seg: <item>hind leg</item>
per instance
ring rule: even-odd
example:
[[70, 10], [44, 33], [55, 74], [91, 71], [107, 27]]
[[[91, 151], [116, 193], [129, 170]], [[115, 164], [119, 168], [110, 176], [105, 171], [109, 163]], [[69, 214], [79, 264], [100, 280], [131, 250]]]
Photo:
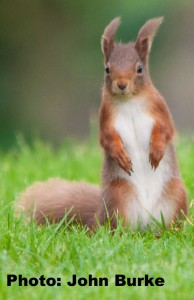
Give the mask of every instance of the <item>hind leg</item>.
[[105, 185], [104, 189], [103, 190], [103, 200], [105, 204], [106, 215], [105, 220], [107, 217], [110, 218], [111, 225], [111, 228], [116, 228], [117, 226], [118, 217], [122, 218], [123, 223], [123, 227], [124, 226], [129, 222], [130, 223], [134, 221], [130, 219], [129, 215], [129, 210], [128, 208], [133, 200], [135, 196], [135, 191], [133, 187], [129, 182], [129, 181], [122, 179], [117, 179]]
[[168, 228], [172, 221], [176, 222], [178, 218], [179, 220], [183, 217], [182, 212], [187, 215], [188, 211], [187, 200], [187, 196], [185, 188], [182, 182], [179, 178], [174, 178], [167, 182], [165, 187], [164, 188], [161, 199], [158, 204], [156, 208], [156, 213], [155, 217], [159, 220], [161, 221], [161, 214], [162, 212], [165, 222], [166, 225]]

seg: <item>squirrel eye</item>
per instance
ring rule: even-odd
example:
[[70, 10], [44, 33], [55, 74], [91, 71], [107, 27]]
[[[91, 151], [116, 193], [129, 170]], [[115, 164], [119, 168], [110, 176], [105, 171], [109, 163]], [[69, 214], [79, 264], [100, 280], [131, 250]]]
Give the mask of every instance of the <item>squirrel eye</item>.
[[140, 65], [138, 65], [137, 69], [137, 73], [141, 74], [143, 70], [142, 66]]
[[105, 71], [108, 75], [110, 72], [110, 71], [109, 67], [105, 67]]

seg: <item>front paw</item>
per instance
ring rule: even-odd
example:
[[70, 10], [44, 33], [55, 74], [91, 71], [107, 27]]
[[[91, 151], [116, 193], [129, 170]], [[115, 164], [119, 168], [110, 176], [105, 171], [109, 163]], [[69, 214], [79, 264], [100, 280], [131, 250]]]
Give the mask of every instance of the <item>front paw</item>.
[[117, 152], [114, 158], [118, 165], [126, 172], [131, 176], [131, 172], [133, 172], [132, 164], [131, 160], [125, 152], [120, 150], [121, 151]]
[[149, 161], [151, 165], [151, 167], [155, 170], [158, 166], [160, 162], [164, 155], [164, 147], [155, 146], [152, 144], [151, 144], [149, 157]]

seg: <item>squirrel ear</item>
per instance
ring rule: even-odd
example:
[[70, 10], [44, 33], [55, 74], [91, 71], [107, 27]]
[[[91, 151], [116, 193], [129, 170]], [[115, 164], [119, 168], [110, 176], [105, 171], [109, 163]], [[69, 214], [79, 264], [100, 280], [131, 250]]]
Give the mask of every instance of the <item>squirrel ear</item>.
[[158, 29], [162, 23], [164, 18], [162, 17], [157, 17], [159, 18], [152, 19], [147, 21], [140, 30], [138, 34], [137, 40], [135, 46], [136, 49], [143, 63], [145, 64], [147, 63], [147, 59], [151, 49], [152, 43]]
[[110, 56], [112, 50], [114, 46], [114, 38], [116, 31], [117, 30], [119, 26], [121, 21], [120, 22], [120, 17], [116, 17], [118, 18], [113, 19], [105, 29], [101, 40], [102, 53], [103, 51], [105, 63], [107, 63]]

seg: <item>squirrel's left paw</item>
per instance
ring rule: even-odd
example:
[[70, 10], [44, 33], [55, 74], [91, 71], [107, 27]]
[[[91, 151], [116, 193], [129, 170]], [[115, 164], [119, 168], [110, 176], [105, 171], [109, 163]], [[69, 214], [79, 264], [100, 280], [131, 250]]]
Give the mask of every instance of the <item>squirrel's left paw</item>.
[[151, 167], [155, 170], [158, 166], [160, 162], [163, 157], [164, 153], [164, 147], [158, 146], [151, 144], [150, 148], [149, 161], [151, 165]]

